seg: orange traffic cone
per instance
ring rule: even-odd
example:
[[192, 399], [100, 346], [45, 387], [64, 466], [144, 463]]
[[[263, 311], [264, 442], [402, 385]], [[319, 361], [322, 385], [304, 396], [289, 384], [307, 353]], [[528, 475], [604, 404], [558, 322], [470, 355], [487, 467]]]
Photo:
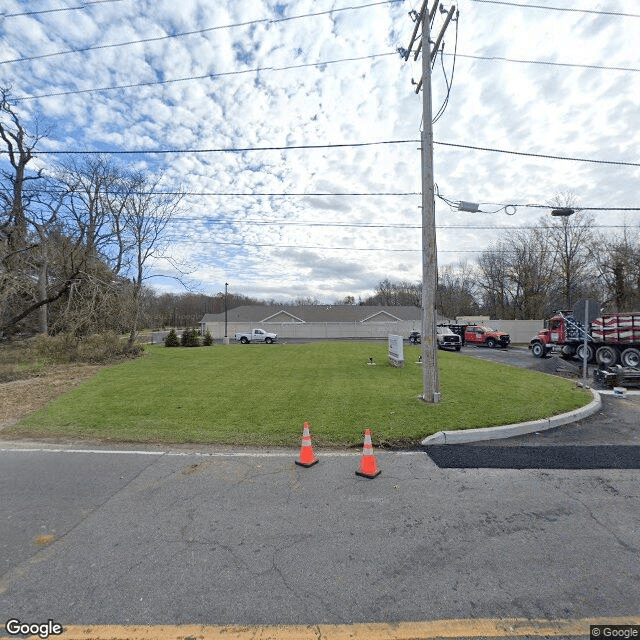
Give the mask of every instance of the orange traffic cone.
[[309, 423], [305, 422], [303, 432], [303, 439], [300, 451], [299, 459], [294, 462], [301, 466], [308, 467], [312, 466], [318, 462], [313, 453], [310, 434], [308, 424]]
[[362, 454], [359, 471], [354, 472], [357, 475], [373, 479], [382, 472], [377, 468], [376, 460], [373, 452], [371, 437], [371, 431], [366, 428], [365, 433], [363, 454]]

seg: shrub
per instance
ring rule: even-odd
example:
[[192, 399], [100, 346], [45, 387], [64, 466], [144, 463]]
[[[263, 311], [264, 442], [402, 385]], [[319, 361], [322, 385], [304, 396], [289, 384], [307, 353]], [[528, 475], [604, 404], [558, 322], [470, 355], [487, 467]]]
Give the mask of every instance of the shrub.
[[203, 342], [204, 346], [209, 346], [213, 345], [214, 341], [213, 337], [210, 332], [208, 329], [204, 337]]
[[165, 347], [176, 347], [180, 346], [180, 342], [176, 333], [175, 329], [172, 328], [169, 333], [164, 340]]
[[193, 330], [185, 329], [182, 334], [181, 345], [185, 347], [200, 347], [200, 339], [197, 331]]
[[119, 335], [114, 332], [107, 332], [84, 337], [80, 337], [69, 333], [64, 333], [53, 336], [39, 335], [32, 342], [33, 349], [39, 357], [50, 363], [61, 363], [80, 362], [98, 364], [118, 361], [124, 358], [137, 357], [143, 353], [144, 347], [139, 343], [135, 343], [130, 347], [126, 340], [121, 340]]

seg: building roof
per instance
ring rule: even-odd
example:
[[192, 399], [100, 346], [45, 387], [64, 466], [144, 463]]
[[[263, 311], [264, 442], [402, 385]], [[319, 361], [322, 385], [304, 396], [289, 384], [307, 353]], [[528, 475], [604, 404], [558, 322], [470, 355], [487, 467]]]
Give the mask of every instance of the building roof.
[[[295, 323], [318, 322], [360, 322], [365, 323], [403, 321], [417, 321], [421, 319], [421, 309], [414, 306], [387, 306], [333, 305], [276, 305], [272, 306], [254, 305], [247, 305], [228, 310], [227, 314], [229, 322], [244, 322]], [[224, 312], [219, 314], [205, 314], [200, 323], [224, 322], [225, 316]]]

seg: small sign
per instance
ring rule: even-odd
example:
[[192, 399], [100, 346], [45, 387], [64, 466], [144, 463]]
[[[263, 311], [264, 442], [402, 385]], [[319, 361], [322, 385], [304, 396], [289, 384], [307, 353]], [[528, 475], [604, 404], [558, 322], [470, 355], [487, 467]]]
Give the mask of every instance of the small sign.
[[388, 343], [389, 361], [393, 366], [400, 367], [404, 367], [403, 337], [398, 335], [390, 335], [388, 337]]
[[573, 310], [573, 315], [575, 320], [586, 325], [592, 323], [600, 314], [600, 305], [597, 301], [590, 299], [582, 299], [575, 303]]

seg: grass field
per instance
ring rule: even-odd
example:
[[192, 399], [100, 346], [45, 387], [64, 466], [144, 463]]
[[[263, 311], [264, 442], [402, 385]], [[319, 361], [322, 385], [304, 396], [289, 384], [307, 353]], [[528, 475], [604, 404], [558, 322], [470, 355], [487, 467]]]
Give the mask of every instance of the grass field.
[[[475, 359], [458, 353], [438, 352], [442, 400], [436, 405], [427, 405], [416, 398], [422, 391], [422, 368], [417, 363], [420, 347], [405, 347], [406, 366], [400, 370], [388, 364], [386, 343], [339, 342], [319, 342], [293, 345], [237, 345], [171, 349], [160, 346], [148, 347], [143, 358], [101, 370], [99, 374], [2, 433], [6, 435], [69, 436], [123, 441], [224, 443], [247, 445], [299, 445], [303, 422], [309, 422], [314, 445], [361, 446], [365, 427], [371, 429], [374, 445], [408, 446], [437, 431], [494, 426], [550, 416], [585, 405], [592, 397], [571, 381]], [[371, 356], [377, 365], [367, 365]]]

